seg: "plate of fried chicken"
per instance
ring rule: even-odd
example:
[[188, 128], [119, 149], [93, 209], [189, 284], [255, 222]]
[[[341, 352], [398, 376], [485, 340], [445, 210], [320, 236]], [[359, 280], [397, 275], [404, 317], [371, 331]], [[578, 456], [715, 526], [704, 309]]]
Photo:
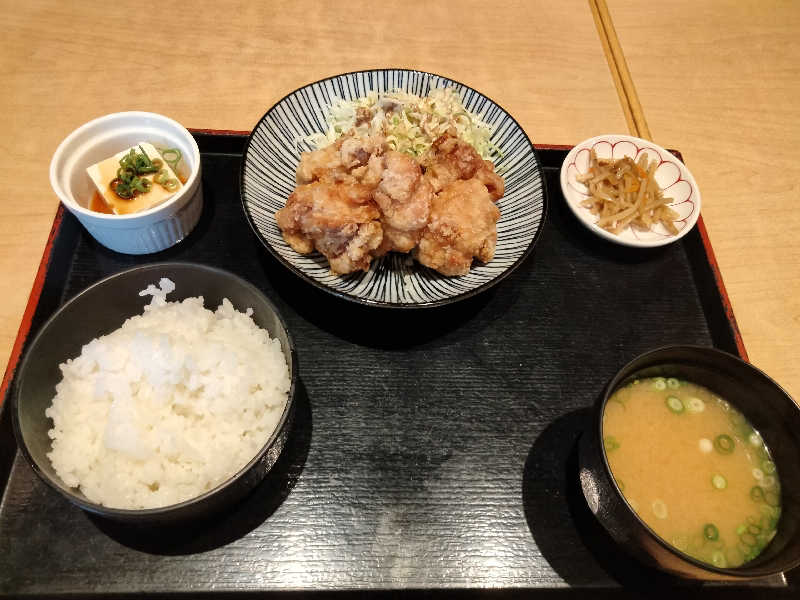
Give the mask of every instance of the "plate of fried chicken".
[[547, 210], [542, 170], [532, 144], [517, 122], [498, 105], [469, 87], [442, 76], [403, 69], [381, 69], [339, 75], [304, 86], [283, 98], [264, 115], [249, 137], [241, 170], [241, 194], [245, 213], [255, 234], [278, 260], [307, 281], [338, 296], [365, 304], [395, 307], [436, 306], [469, 297], [499, 282], [528, 256], [540, 234]]

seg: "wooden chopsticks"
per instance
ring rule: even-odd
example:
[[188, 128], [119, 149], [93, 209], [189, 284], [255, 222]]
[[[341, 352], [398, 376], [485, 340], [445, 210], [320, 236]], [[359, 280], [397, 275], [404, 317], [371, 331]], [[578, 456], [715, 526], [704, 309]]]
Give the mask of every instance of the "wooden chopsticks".
[[651, 140], [651, 134], [648, 126], [616, 32], [605, 0], [589, 0], [589, 2], [614, 83], [617, 90], [629, 130], [632, 135], [645, 139]]

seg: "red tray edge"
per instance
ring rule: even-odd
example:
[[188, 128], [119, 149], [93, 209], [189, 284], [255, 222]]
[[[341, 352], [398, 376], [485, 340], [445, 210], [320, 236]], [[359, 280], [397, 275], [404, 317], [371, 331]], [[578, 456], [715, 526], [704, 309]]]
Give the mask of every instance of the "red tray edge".
[[22, 349], [29, 333], [33, 317], [38, 304], [48, 268], [52, 257], [52, 249], [63, 219], [65, 210], [63, 204], [59, 204], [42, 256], [13, 346], [0, 388], [0, 408], [6, 397], [7, 390], [22, 354]]

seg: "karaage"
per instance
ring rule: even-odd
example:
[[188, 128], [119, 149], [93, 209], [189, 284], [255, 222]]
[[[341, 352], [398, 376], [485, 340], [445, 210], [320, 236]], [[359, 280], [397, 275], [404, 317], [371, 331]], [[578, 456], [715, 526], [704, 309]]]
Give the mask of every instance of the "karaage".
[[379, 210], [373, 199], [370, 187], [360, 184], [318, 181], [298, 186], [290, 196], [285, 207], [276, 212], [276, 220], [285, 240], [293, 249], [302, 254], [307, 254], [316, 249], [328, 259], [332, 272], [339, 274], [346, 274], [360, 269], [368, 270], [372, 256], [372, 252], [380, 246], [383, 237]]
[[430, 210], [430, 204], [433, 193], [430, 184], [424, 179], [419, 164], [410, 156], [394, 151], [389, 151], [384, 156], [381, 180], [373, 196], [381, 211], [381, 221], [384, 233], [383, 243], [375, 255], [381, 255], [391, 251], [408, 252], [416, 246], [428, 221]]
[[483, 262], [488, 262], [493, 258], [497, 240], [496, 224], [500, 216], [500, 211], [492, 200], [489, 192], [484, 184], [476, 178], [458, 180], [448, 184], [431, 200], [431, 212], [429, 222], [421, 238], [414, 256], [419, 262], [448, 276], [464, 275], [469, 272], [474, 257]]
[[454, 130], [450, 131], [436, 139], [433, 143], [430, 150], [422, 160], [425, 171], [425, 176], [432, 185], [434, 192], [439, 192], [452, 182], [459, 180], [466, 180], [475, 177], [486, 186], [493, 201], [502, 197], [504, 193], [504, 180], [494, 172], [494, 165], [489, 161], [483, 160], [474, 148], [468, 143], [457, 137]]

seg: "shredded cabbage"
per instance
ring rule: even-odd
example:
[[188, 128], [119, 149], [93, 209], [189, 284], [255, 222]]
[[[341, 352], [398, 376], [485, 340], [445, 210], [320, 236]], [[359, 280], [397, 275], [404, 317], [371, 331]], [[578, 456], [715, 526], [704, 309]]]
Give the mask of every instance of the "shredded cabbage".
[[316, 133], [302, 139], [315, 149], [327, 146], [354, 128], [356, 136], [383, 134], [389, 148], [420, 158], [428, 151], [433, 141], [453, 127], [460, 138], [472, 145], [483, 159], [490, 160], [501, 156], [499, 149], [490, 141], [491, 127], [465, 109], [457, 91], [452, 88], [435, 88], [424, 98], [399, 90], [384, 93], [370, 92], [364, 97], [349, 101], [337, 98], [332, 102], [326, 119], [328, 127], [326, 133]]

